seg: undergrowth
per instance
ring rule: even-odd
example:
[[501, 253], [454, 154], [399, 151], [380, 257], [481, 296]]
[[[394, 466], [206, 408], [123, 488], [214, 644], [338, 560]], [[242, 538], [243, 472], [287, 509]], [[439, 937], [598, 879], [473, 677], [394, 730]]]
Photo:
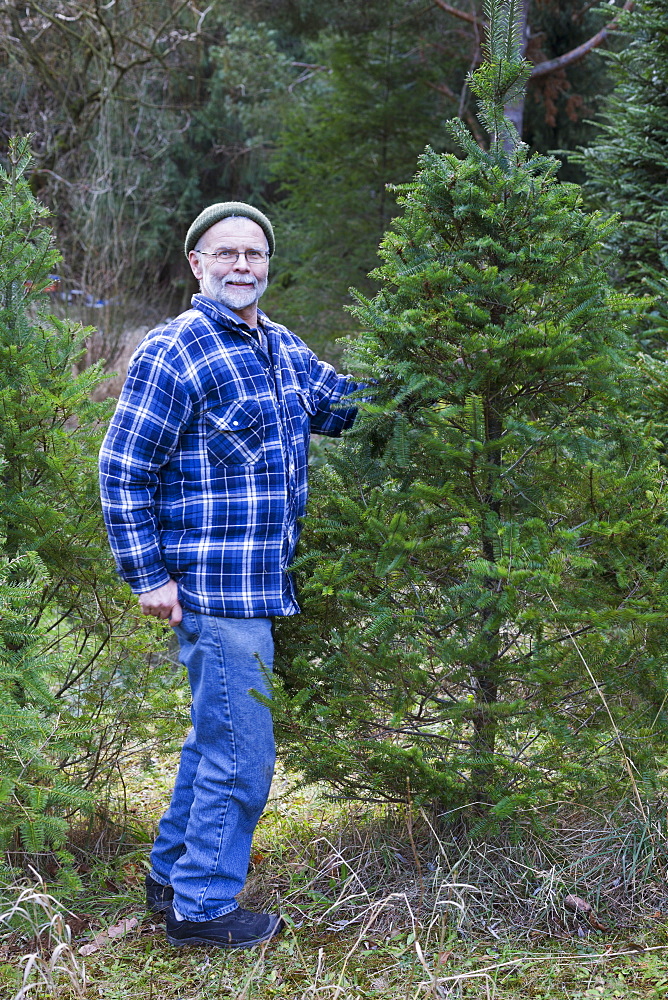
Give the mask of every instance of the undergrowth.
[[[462, 825], [448, 824], [424, 812], [395, 809], [391, 812], [328, 801], [320, 791], [293, 790], [286, 776], [276, 779], [274, 795], [256, 833], [250, 878], [241, 903], [252, 908], [280, 909], [288, 924], [282, 936], [262, 948], [240, 952], [172, 948], [165, 943], [163, 924], [143, 912], [143, 883], [153, 824], [168, 791], [168, 771], [156, 767], [148, 776], [137, 771], [126, 789], [129, 802], [141, 802], [142, 816], [130, 812], [126, 826], [109, 822], [71, 845], [71, 861], [51, 864], [46, 879], [8, 869], [0, 914], [0, 996], [13, 1000], [52, 998], [59, 1000], [195, 1000], [273, 998], [281, 1000], [449, 997], [517, 998], [661, 997], [668, 993], [668, 841], [662, 812], [641, 819], [630, 806], [612, 812], [565, 804], [491, 838], [473, 839]], [[92, 953], [82, 957], [80, 948], [93, 945]]]

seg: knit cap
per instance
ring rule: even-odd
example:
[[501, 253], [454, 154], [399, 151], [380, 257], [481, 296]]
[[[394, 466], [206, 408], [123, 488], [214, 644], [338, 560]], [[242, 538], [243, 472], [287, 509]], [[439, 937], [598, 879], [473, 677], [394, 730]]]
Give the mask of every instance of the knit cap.
[[224, 202], [211, 205], [202, 211], [192, 223], [187, 233], [185, 241], [185, 255], [188, 256], [189, 252], [194, 249], [201, 236], [213, 225], [223, 219], [230, 217], [247, 217], [259, 225], [266, 235], [270, 257], [275, 251], [275, 241], [273, 228], [268, 218], [260, 211], [249, 204], [238, 202]]

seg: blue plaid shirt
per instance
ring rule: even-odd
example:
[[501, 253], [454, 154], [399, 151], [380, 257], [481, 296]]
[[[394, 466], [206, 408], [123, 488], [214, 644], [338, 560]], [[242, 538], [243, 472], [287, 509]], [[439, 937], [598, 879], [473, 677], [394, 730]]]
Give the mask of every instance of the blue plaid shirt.
[[194, 295], [191, 309], [145, 337], [131, 360], [127, 379], [100, 452], [102, 504], [110, 542], [120, 573], [136, 594], [152, 590], [175, 578], [183, 607], [199, 612], [237, 618], [292, 615], [299, 611], [288, 567], [293, 558], [307, 499], [307, 462], [310, 431], [337, 436], [354, 421], [355, 407], [329, 409], [357, 386], [323, 362], [293, 333], [259, 313], [259, 323], [266, 337], [266, 352], [243, 321], [223, 306], [201, 295]]

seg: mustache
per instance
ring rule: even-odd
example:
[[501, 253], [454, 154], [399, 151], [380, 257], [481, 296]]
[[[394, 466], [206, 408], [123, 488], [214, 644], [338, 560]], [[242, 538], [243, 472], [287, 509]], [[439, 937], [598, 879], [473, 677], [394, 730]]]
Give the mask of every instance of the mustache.
[[257, 288], [258, 284], [258, 279], [252, 275], [249, 276], [249, 280], [244, 278], [236, 277], [232, 275], [228, 275], [221, 279], [222, 287], [230, 284], [245, 285]]

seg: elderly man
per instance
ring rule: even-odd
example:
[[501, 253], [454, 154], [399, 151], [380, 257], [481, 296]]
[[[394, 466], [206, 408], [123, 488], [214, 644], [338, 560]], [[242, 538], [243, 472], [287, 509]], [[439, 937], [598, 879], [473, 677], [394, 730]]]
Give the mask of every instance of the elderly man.
[[274, 232], [266, 216], [250, 205], [231, 202], [211, 205], [196, 218], [186, 236], [185, 251], [200, 288], [189, 310], [146, 336], [131, 360], [127, 379], [101, 451], [101, 490], [106, 524], [119, 571], [138, 597], [143, 613], [168, 620], [176, 632], [192, 690], [192, 728], [184, 744], [171, 803], [160, 823], [146, 882], [148, 909], [166, 912], [167, 938], [174, 945], [193, 944], [246, 947], [268, 940], [283, 926], [279, 916], [242, 910], [235, 899], [246, 879], [252, 836], [268, 795], [275, 761], [271, 713], [250, 691], [270, 692], [267, 677], [273, 658], [272, 618], [300, 612], [289, 572], [306, 503], [309, 431], [337, 436], [354, 421], [355, 409], [336, 405], [355, 386], [316, 357], [298, 337], [259, 311], [257, 304], [267, 285], [269, 259], [274, 251]]

